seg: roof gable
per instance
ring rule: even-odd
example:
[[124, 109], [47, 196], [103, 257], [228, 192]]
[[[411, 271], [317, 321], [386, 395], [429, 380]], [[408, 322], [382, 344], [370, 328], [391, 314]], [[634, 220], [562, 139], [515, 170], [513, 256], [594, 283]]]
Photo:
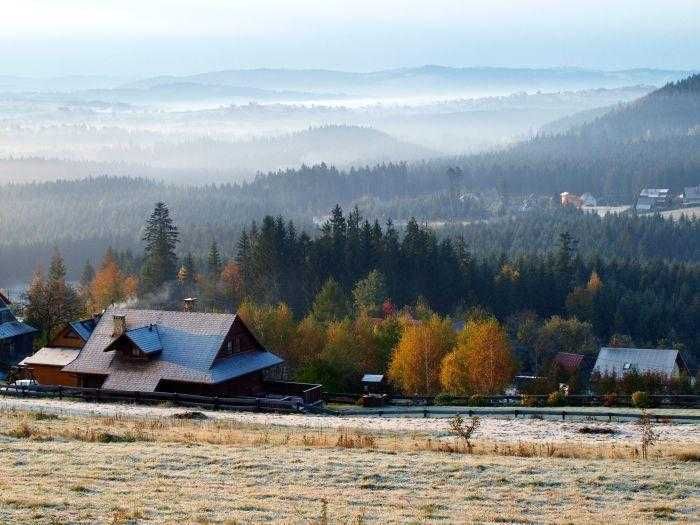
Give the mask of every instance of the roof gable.
[[104, 350], [104, 352], [113, 351], [118, 343], [123, 340], [127, 340], [137, 347], [143, 354], [149, 355], [153, 355], [162, 351], [163, 347], [157, 326], [153, 325], [141, 327], [128, 330], [123, 334], [113, 340]]

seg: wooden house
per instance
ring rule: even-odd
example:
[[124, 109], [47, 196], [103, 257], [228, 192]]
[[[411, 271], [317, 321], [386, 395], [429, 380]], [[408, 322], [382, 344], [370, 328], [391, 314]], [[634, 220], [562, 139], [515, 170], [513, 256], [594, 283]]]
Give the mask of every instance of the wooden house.
[[281, 358], [265, 349], [236, 314], [222, 314], [126, 309], [111, 307], [103, 314], [87, 342], [76, 358], [61, 370], [66, 373], [76, 374], [79, 386], [127, 391], [157, 392], [172, 392], [219, 396], [265, 396], [266, 390], [264, 372], [283, 363]]

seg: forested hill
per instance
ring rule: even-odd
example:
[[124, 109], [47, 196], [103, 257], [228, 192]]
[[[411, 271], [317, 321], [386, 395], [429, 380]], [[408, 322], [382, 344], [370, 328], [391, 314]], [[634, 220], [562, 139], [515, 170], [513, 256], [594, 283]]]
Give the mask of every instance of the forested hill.
[[[404, 188], [406, 194], [427, 191], [428, 175], [419, 176], [405, 166], [384, 166], [387, 179], [370, 169], [345, 174], [327, 167], [308, 168], [293, 175], [261, 178], [256, 184], [184, 187], [131, 178], [101, 178], [51, 183], [0, 186], [4, 204], [0, 210], [0, 281], [5, 286], [28, 279], [37, 264], [47, 261], [55, 247], [60, 248], [72, 272], [78, 272], [86, 260], [98, 261], [109, 244], [118, 249], [132, 248], [137, 254], [141, 247], [142, 225], [156, 201], [162, 200], [168, 203], [182, 234], [181, 252], [203, 253], [214, 239], [227, 256], [233, 253], [242, 227], [269, 214], [284, 215], [313, 236], [317, 225], [334, 205], [322, 192], [332, 187], [340, 194], [347, 189], [350, 201], [355, 196], [352, 176], [360, 177], [366, 185], [358, 190], [388, 196], [393, 189], [384, 184], [391, 179], [397, 186], [402, 179], [415, 177], [416, 185]], [[413, 214], [423, 222], [428, 215], [453, 214], [457, 217], [481, 212], [489, 222], [478, 221], [458, 229], [451, 227], [444, 230], [446, 235], [463, 235], [472, 249], [479, 253], [542, 253], [550, 249], [559, 234], [568, 230], [577, 239], [582, 253], [607, 258], [650, 260], [658, 258], [694, 262], [700, 258], [700, 220], [675, 222], [658, 217], [610, 216], [604, 218], [560, 208], [556, 202], [545, 199], [526, 213], [509, 213], [501, 217], [487, 210], [488, 198], [500, 199], [495, 193], [467, 199], [452, 199], [448, 193], [417, 198], [358, 200], [362, 213], [372, 221], [376, 218], [383, 224], [391, 217], [400, 225]], [[308, 183], [305, 199], [302, 187], [294, 187], [295, 177], [304, 177]]]
[[586, 137], [595, 137], [607, 140], [626, 141], [655, 139], [678, 135], [700, 134], [700, 75], [694, 75], [683, 80], [671, 83], [631, 103], [626, 104], [600, 117], [589, 123], [574, 129], [573, 133]]
[[[500, 151], [449, 159], [440, 159], [407, 165], [387, 164], [369, 168], [340, 171], [322, 166], [273, 173], [261, 176], [245, 190], [251, 196], [263, 189], [271, 200], [284, 199], [288, 205], [299, 199], [311, 207], [318, 205], [326, 208], [337, 202], [351, 203], [355, 199], [363, 199], [366, 205], [377, 205], [377, 200], [402, 200], [405, 206], [411, 206], [418, 217], [435, 218], [429, 203], [417, 204], [416, 199], [440, 201], [442, 214], [450, 212], [440, 192], [455, 194], [493, 189], [506, 196], [534, 193], [550, 195], [565, 191], [582, 193], [589, 192], [628, 203], [633, 202], [641, 187], [669, 187], [675, 193], [683, 192], [683, 187], [700, 184], [700, 105], [699, 74], [667, 86], [574, 130], [554, 136], [540, 136]], [[448, 168], [459, 168], [458, 176], [448, 176]]]

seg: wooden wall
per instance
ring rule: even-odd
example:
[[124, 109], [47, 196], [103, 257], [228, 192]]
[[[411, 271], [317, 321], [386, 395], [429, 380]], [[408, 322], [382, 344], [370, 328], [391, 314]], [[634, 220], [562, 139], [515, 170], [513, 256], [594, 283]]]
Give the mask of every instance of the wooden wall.
[[217, 384], [210, 384], [190, 383], [162, 380], [157, 389], [158, 391], [210, 396], [215, 396], [224, 397], [229, 396], [233, 397], [238, 396], [257, 396], [265, 394], [264, 380], [262, 371], [258, 371], [229, 381]]
[[61, 369], [63, 367], [44, 365], [28, 365], [28, 369], [34, 379], [41, 385], [79, 386], [78, 376], [74, 373], [62, 372]]

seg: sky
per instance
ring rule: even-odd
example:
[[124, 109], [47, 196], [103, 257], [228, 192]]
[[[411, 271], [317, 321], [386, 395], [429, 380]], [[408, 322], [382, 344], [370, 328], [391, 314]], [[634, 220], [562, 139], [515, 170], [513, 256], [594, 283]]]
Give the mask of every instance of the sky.
[[363, 71], [434, 64], [450, 66], [554, 67], [561, 66], [600, 69], [620, 69], [645, 67], [688, 70], [700, 68], [700, 0], [231, 0], [0, 0], [0, 75], [29, 76], [98, 75], [141, 77], [162, 74], [188, 74], [215, 70], [264, 67], [315, 68]]

